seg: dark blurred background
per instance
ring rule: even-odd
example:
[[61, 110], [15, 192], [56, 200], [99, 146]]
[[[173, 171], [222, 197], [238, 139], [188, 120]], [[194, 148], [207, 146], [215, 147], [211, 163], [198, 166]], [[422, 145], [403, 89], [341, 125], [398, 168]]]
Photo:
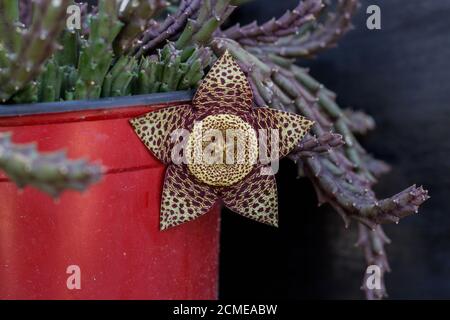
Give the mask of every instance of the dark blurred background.
[[[450, 192], [450, 0], [429, 1], [417, 0], [361, 0], [362, 6], [354, 20], [356, 29], [345, 36], [338, 48], [327, 51], [313, 60], [300, 63], [311, 67], [311, 74], [338, 94], [338, 101], [342, 106], [362, 110], [372, 115], [377, 123], [377, 129], [362, 140], [364, 146], [377, 157], [385, 160], [393, 166], [393, 170], [381, 180], [376, 189], [380, 197], [390, 196], [415, 183], [425, 185], [430, 191], [431, 199], [422, 207], [420, 214], [405, 219], [398, 225], [391, 225], [384, 227], [393, 242], [386, 248], [393, 271], [385, 277], [389, 295], [391, 299], [450, 298], [450, 213], [448, 209]], [[346, 231], [340, 217], [328, 208], [317, 208], [315, 194], [308, 180], [296, 180], [296, 171], [292, 162], [285, 160], [278, 176], [280, 207], [280, 229], [276, 229], [259, 224], [227, 211], [223, 215], [223, 230], [221, 254], [221, 298], [316, 299], [356, 299], [364, 297], [360, 287], [365, 266], [362, 254], [354, 245], [357, 237], [355, 228]], [[257, 0], [240, 8], [233, 17], [237, 20], [249, 22], [256, 18], [261, 21], [280, 15], [297, 4], [297, 0]], [[366, 28], [366, 8], [372, 4], [380, 5], [382, 12], [382, 30], [371, 31]]]

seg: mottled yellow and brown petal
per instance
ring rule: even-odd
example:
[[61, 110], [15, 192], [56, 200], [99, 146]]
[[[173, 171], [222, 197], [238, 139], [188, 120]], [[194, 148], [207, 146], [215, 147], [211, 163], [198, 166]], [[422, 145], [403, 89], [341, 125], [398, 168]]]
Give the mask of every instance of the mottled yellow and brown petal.
[[277, 189], [275, 177], [274, 175], [265, 175], [261, 174], [262, 167], [257, 167], [247, 178], [235, 185], [226, 189], [221, 192], [221, 198], [225, 205], [226, 206], [233, 211], [246, 217], [262, 223], [277, 227], [278, 225], [278, 210]]
[[171, 134], [178, 129], [184, 129], [189, 130], [192, 128], [194, 120], [194, 114], [190, 105], [180, 105], [182, 106], [177, 106], [165, 108], [150, 112], [140, 117], [130, 120], [130, 122], [138, 136], [151, 152], [162, 162], [166, 164], [171, 163], [171, 152], [174, 145], [171, 139]]
[[296, 114], [267, 108], [253, 108], [251, 119], [256, 130], [263, 129], [267, 129], [267, 156], [271, 156], [271, 129], [276, 129], [279, 133], [279, 158], [282, 158], [286, 156], [296, 147], [311, 128], [314, 123], [306, 118]]
[[[266, 108], [254, 108], [252, 91], [246, 76], [227, 51], [216, 63], [201, 84], [193, 100], [193, 104], [161, 109], [130, 121], [137, 134], [151, 152], [164, 163], [169, 164], [164, 181], [161, 204], [160, 228], [164, 230], [198, 218], [209, 211], [219, 198], [232, 210], [250, 219], [273, 226], [278, 226], [278, 206], [276, 180], [269, 167], [264, 167], [262, 163], [273, 161], [288, 155], [300, 142], [310, 129], [313, 122], [301, 116]], [[197, 159], [203, 159], [203, 152], [211, 150], [211, 143], [219, 148], [212, 153], [222, 162], [193, 163], [177, 165], [171, 161], [172, 150], [178, 141], [172, 141], [173, 131], [183, 129], [191, 132], [183, 153], [186, 157], [190, 155]], [[231, 134], [231, 129], [240, 130], [240, 134], [229, 140], [214, 136], [214, 142], [203, 139], [211, 129], [217, 134]], [[239, 159], [252, 161], [234, 163], [237, 159], [229, 154], [229, 150], [237, 152]], [[271, 149], [273, 144], [271, 140], [278, 137], [277, 148]], [[244, 149], [236, 148], [235, 141], [245, 145]], [[261, 162], [258, 166], [255, 161], [258, 156]], [[276, 133], [272, 137], [272, 129]], [[277, 149], [277, 153], [271, 153]]]
[[253, 106], [253, 94], [249, 83], [245, 75], [239, 66], [227, 51], [214, 65], [200, 85], [195, 95], [193, 102], [194, 108], [201, 113], [206, 111], [211, 114], [218, 113], [238, 112], [247, 111]]
[[169, 165], [166, 172], [163, 189], [161, 205], [160, 227], [162, 231], [167, 229], [195, 219], [208, 212], [214, 205], [218, 198], [215, 192], [211, 188], [204, 184], [194, 181], [193, 177], [189, 174], [186, 166], [182, 165]]

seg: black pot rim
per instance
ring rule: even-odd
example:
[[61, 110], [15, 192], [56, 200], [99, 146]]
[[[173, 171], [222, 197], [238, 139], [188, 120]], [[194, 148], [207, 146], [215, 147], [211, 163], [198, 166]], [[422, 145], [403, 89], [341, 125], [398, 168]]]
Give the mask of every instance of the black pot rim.
[[100, 110], [141, 106], [183, 102], [192, 100], [193, 95], [193, 91], [175, 91], [177, 92], [160, 93], [122, 97], [115, 97], [92, 100], [81, 100], [31, 104], [11, 105], [0, 105], [0, 117], [7, 117], [33, 115], [52, 113], [60, 113], [89, 110]]

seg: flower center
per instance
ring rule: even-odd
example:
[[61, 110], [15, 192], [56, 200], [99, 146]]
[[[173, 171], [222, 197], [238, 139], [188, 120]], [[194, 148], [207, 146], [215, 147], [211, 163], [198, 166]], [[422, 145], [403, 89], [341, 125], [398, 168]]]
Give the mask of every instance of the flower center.
[[258, 154], [258, 142], [256, 133], [252, 126], [244, 121], [238, 116], [227, 114], [209, 115], [201, 121], [195, 123], [193, 130], [188, 139], [186, 147], [186, 155], [189, 170], [197, 179], [206, 184], [218, 187], [230, 186], [244, 179], [251, 171], [256, 161]]

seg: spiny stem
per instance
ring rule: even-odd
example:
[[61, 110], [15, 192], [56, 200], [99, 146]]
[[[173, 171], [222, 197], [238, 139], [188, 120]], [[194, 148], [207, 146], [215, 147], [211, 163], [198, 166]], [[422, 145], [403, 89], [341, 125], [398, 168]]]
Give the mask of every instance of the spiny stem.
[[63, 152], [47, 153], [39, 153], [36, 149], [35, 145], [17, 145], [11, 142], [10, 134], [4, 133], [0, 133], [0, 167], [8, 176], [13, 181], [21, 188], [30, 185], [39, 189], [49, 194], [54, 197], [58, 197], [63, 191], [70, 189], [80, 191], [84, 190], [90, 185], [97, 182], [101, 177], [102, 168], [98, 165], [93, 165], [89, 164], [84, 160], [68, 160]]

